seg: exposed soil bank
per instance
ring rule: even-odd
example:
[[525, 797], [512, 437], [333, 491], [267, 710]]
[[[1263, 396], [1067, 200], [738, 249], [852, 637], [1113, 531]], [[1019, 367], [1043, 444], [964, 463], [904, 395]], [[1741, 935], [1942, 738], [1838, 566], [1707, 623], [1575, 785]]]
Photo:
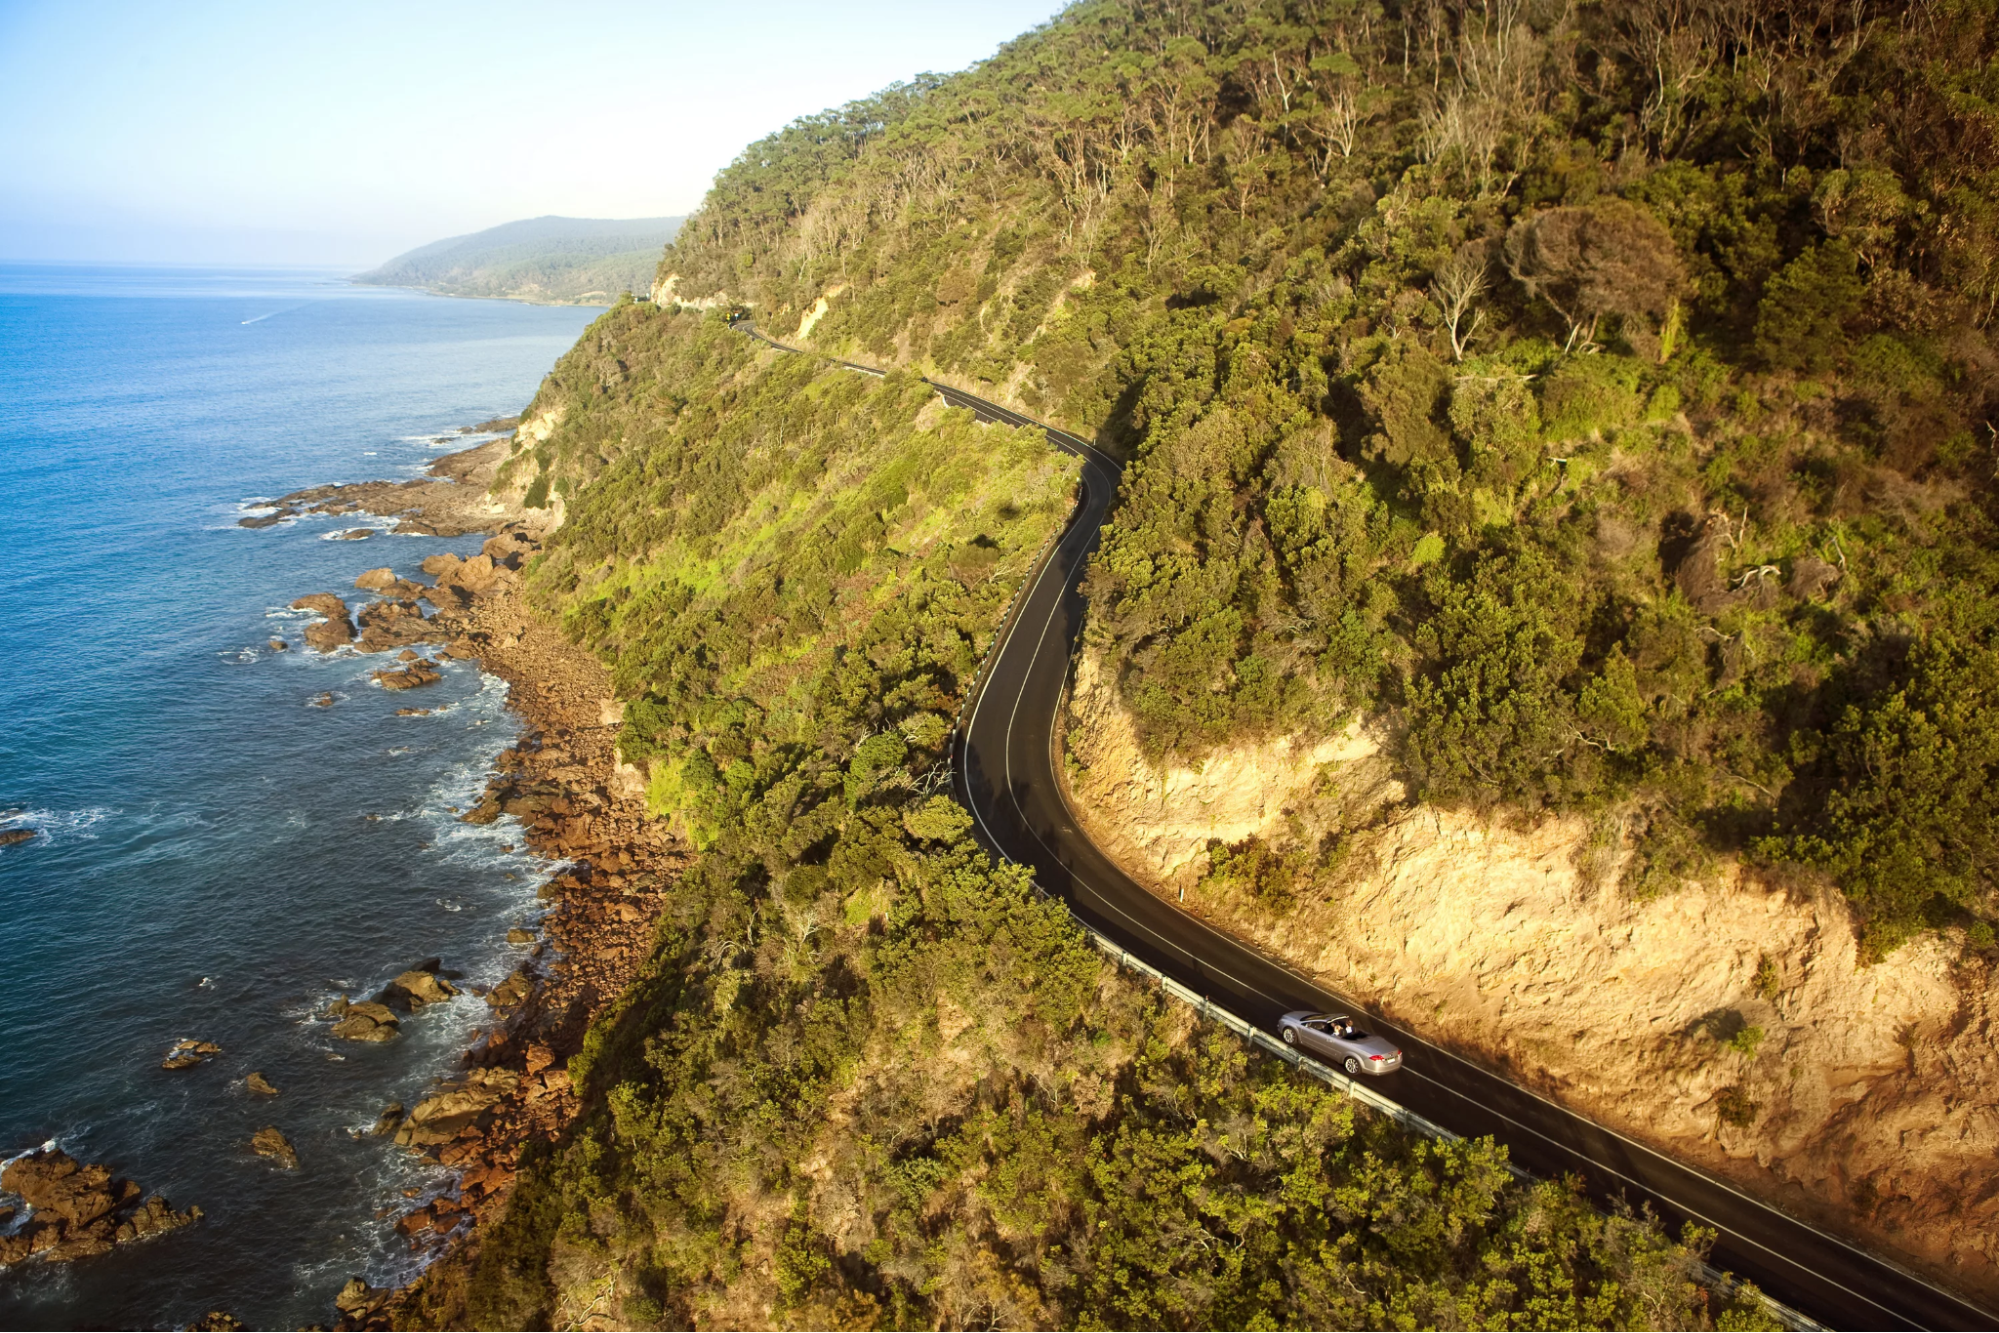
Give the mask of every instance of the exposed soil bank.
[[[1861, 967], [1850, 910], [1835, 890], [1787, 888], [1729, 862], [1708, 881], [1640, 902], [1617, 886], [1631, 839], [1571, 817], [1518, 828], [1471, 814], [1410, 805], [1374, 739], [1359, 728], [1314, 748], [1283, 740], [1215, 755], [1197, 770], [1156, 768], [1140, 754], [1133, 725], [1093, 656], [1079, 663], [1067, 724], [1071, 801], [1089, 833], [1144, 884], [1433, 1042], [1480, 1061], [1602, 1123], [1727, 1179], [1788, 1211], [1989, 1299], [1999, 1298], [1999, 976], [1948, 938], [1924, 937], [1876, 965]], [[1344, 850], [1286, 905], [1200, 883], [1209, 838], [1319, 847], [1345, 833]]]

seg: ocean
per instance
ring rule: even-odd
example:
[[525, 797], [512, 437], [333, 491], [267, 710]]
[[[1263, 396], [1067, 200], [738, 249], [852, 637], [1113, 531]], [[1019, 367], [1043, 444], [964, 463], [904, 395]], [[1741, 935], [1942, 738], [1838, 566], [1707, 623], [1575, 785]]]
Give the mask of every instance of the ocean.
[[[478, 441], [459, 428], [517, 412], [597, 311], [451, 299], [349, 285], [333, 272], [0, 266], [0, 493], [8, 556], [0, 603], [0, 829], [32, 829], [33, 839], [0, 848], [6, 972], [0, 988], [0, 1157], [51, 1143], [207, 1216], [197, 1225], [68, 1266], [30, 1261], [0, 1273], [0, 1327], [178, 1327], [220, 1308], [259, 1328], [332, 1322], [332, 1297], [350, 1275], [383, 1285], [415, 1271], [393, 1216], [447, 1177], [365, 1131], [392, 1100], [408, 1105], [450, 1070], [487, 1008], [469, 993], [404, 1020], [402, 1037], [381, 1046], [335, 1042], [318, 1014], [340, 993], [360, 998], [427, 956], [488, 985], [520, 963], [505, 931], [533, 920], [546, 866], [525, 853], [512, 819], [481, 829], [457, 822], [515, 732], [502, 684], [459, 662], [440, 684], [397, 696], [368, 680], [384, 659], [303, 652], [295, 597], [351, 588], [361, 570], [387, 564], [406, 574], [436, 551], [475, 552], [481, 540], [382, 535], [356, 542], [328, 538], [365, 520], [306, 518], [258, 531], [238, 526], [248, 503], [323, 482], [417, 476], [431, 458]], [[250, 1153], [250, 1136], [270, 1124], [297, 1145], [295, 1172]], [[180, 1038], [215, 1041], [223, 1054], [192, 1071], [159, 1068]], [[254, 1069], [282, 1091], [264, 1099], [243, 1087]], [[396, 717], [397, 706], [442, 707], [434, 716]]]

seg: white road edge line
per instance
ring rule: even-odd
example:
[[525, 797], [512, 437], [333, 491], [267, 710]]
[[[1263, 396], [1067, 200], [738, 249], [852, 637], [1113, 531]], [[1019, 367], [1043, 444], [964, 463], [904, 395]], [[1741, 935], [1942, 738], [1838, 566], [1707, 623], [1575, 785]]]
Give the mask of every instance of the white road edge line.
[[[1947, 1301], [1957, 1304], [1999, 1325], [1999, 1316], [1995, 1316], [1956, 1294], [1940, 1287], [1917, 1274], [1909, 1271], [1893, 1261], [1860, 1249], [1847, 1241], [1823, 1231], [1809, 1223], [1793, 1217], [1727, 1183], [1683, 1163], [1678, 1162], [1634, 1140], [1618, 1131], [1568, 1109], [1532, 1089], [1502, 1078], [1488, 1071], [1482, 1070], [1476, 1065], [1460, 1056], [1425, 1041], [1423, 1045], [1428, 1049], [1466, 1067], [1496, 1079], [1509, 1087], [1541, 1102], [1557, 1113], [1583, 1123], [1672, 1168], [1687, 1172], [1755, 1207], [1791, 1225], [1797, 1226], [1860, 1258], [1883, 1265], [1906, 1279], [1916, 1283]], [[1801, 1272], [1808, 1273], [1834, 1287], [1898, 1319], [1906, 1317], [1865, 1295], [1855, 1291], [1796, 1260], [1792, 1259], [1744, 1234], [1708, 1218], [1697, 1210], [1672, 1200], [1659, 1188], [1646, 1185], [1603, 1163], [1599, 1162], [1579, 1151], [1491, 1107], [1484, 1108], [1508, 1123], [1552, 1145], [1569, 1155], [1588, 1163], [1593, 1167], [1606, 1172], [1642, 1191], [1659, 1195], [1673, 1203], [1674, 1207], [1720, 1231], [1747, 1243], [1755, 1248], [1773, 1256], [1783, 1263]], [[1097, 463], [1116, 478], [1121, 479], [1122, 468], [1111, 461], [1094, 446], [1069, 433], [1029, 418], [1024, 415], [988, 402], [968, 392], [938, 383], [925, 377], [924, 381], [949, 402], [951, 396], [956, 395], [984, 406], [996, 416], [1018, 418], [1018, 421], [1005, 421], [1001, 423], [1021, 428], [1039, 428], [1053, 436], [1059, 436], [1070, 444], [1071, 451], [1081, 456], [1088, 455], [1089, 461]], [[1205, 963], [1135, 918], [1107, 898], [1101, 891], [1083, 881], [1078, 876], [1076, 881], [1091, 892], [1100, 904], [1111, 909], [1137, 929], [1166, 947], [1171, 952], [1186, 955], [1189, 961], [1197, 967], [1203, 967], [1268, 1000], [1279, 1003], [1284, 1002], [1258, 987], [1227, 972]], [[1019, 805], [1018, 799], [1014, 796], [1011, 781], [1011, 742], [1013, 729], [1018, 717], [1018, 711], [1025, 693], [1026, 680], [1024, 676], [1021, 690], [1017, 693], [1005, 733], [1006, 743], [1003, 752], [1003, 764], [1002, 775], [1009, 800], [1013, 803], [1023, 828], [1058, 864], [1060, 859], [1041, 837]], [[1082, 563], [1079, 559], [1076, 566], [1064, 579], [1062, 589], [1044, 622], [1036, 641], [1035, 651], [1029, 659], [1030, 666], [1039, 656], [1054, 618], [1055, 611], [1059, 608], [1062, 596], [1066, 596], [1070, 584], [1081, 571]], [[1200, 1006], [1204, 1011], [1217, 1016], [1224, 1015], [1236, 1022], [1227, 1026], [1239, 1024], [1244, 1028], [1254, 1032], [1262, 1031], [1257, 1026], [1202, 997]], [[999, 840], [980, 812], [976, 801], [968, 799], [971, 812], [990, 842], [1006, 860], [1013, 861], [1001, 848]], [[1057, 548], [1049, 553], [1034, 581], [1026, 600], [1030, 603], [1039, 590], [1049, 569], [1059, 554], [1060, 547], [1058, 542]], [[1086, 923], [1078, 920], [1077, 924], [1099, 942], [1119, 947], [1120, 961], [1127, 966], [1144, 966], [1140, 961], [1129, 957], [1126, 951], [1103, 937]], [[1311, 990], [1327, 993], [1315, 982], [1299, 974], [1287, 965], [1276, 960], [1266, 960], [1278, 969]], [[1393, 1107], [1404, 1117], [1430, 1125], [1427, 1120], [1381, 1094], [1375, 1093], [1362, 1100], [1373, 1101], [1377, 1099]], [[961, 747], [968, 741], [985, 700], [985, 692], [981, 691], [980, 695], [973, 708], [972, 717], [966, 721], [960, 742]], [[1408, 1070], [1405, 1065], [1404, 1072], [1415, 1072], [1417, 1077], [1461, 1100], [1467, 1101], [1472, 1100], [1463, 1093], [1419, 1072]], [[1238, 942], [1204, 922], [1189, 916], [1190, 923], [1232, 945], [1240, 946]], [[756, 332], [752, 325], [752, 336], [779, 350], [815, 356], [819, 354], [778, 344]], [[885, 372], [851, 363], [835, 362], [843, 367], [879, 378], [884, 377]], [[1766, 1302], [1788, 1316], [1787, 1322], [1804, 1319], [1802, 1315], [1765, 1296]], [[996, 652], [989, 654], [989, 660], [996, 666], [998, 659], [1005, 654], [1005, 644], [998, 644]], [[1058, 716], [1061, 702], [1066, 693], [1066, 683], [1064, 689], [1058, 693], [1057, 702]], [[966, 796], [971, 797], [969, 780], [966, 784]], [[1442, 1134], [1450, 1134], [1437, 1127], [1431, 1126]], [[1019, 624], [1015, 623], [1014, 632], [1018, 632]], [[1162, 980], [1171, 981], [1161, 973]], [[1147, 972], [1156, 970], [1145, 966]], [[1104, 506], [1108, 509], [1108, 497]], [[1066, 800], [1062, 802], [1066, 810]], [[967, 410], [976, 410], [968, 406]]]

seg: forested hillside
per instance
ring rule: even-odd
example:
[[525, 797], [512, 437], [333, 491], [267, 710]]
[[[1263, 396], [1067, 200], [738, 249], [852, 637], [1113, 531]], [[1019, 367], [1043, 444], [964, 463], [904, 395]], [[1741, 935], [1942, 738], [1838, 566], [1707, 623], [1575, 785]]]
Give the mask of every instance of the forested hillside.
[[[826, 297], [814, 344], [980, 382], [1125, 450], [1133, 462], [1089, 586], [1092, 626], [1148, 747], [1194, 761], [1211, 747], [1288, 730], [1323, 733], [1358, 713], [1391, 731], [1411, 789], [1428, 802], [1591, 812], [1639, 836], [1626, 887], [1665, 892], [1727, 850], [1843, 887], [1876, 953], [1927, 927], [1951, 926], [1989, 950], [1999, 847], [1999, 590], [1992, 317], [1999, 300], [1999, 12], [1976, 0], [1885, 4], [1782, 0], [1640, 0], [1612, 5], [1327, 3], [1083, 4], [968, 74], [916, 82], [791, 126], [733, 163], [660, 267], [674, 294], [746, 302], [778, 333]], [[1320, 847], [1239, 850], [1308, 874]]]
[[[1416, 1141], [1163, 1003], [1093, 954], [1060, 909], [978, 849], [944, 779], [948, 728], [1017, 582], [1068, 511], [1075, 473], [1040, 441], [946, 411], [908, 370], [978, 384], [1119, 449], [1132, 461], [1089, 585], [1091, 630], [1150, 749], [1189, 759], [1251, 737], [1377, 725], [1422, 800], [1511, 811], [1601, 811], [1644, 831], [1629, 890], [1662, 893], [1723, 850], [1838, 881], [1879, 950], [1935, 925], [1991, 946], [1999, 556], [1994, 550], [1991, 312], [1999, 299], [1992, 9], [1647, 0], [1621, 6], [1090, 2], [963, 74], [922, 80], [794, 125], [745, 151], [667, 252], [652, 302], [616, 306], [557, 367], [526, 415], [509, 477], [565, 518], [528, 577], [537, 599], [612, 665], [653, 808], [704, 850], [671, 897], [645, 974], [570, 1065], [586, 1109], [574, 1138], [526, 1161], [505, 1223], [426, 1278], [407, 1316], [504, 1328], [529, 1323], [1100, 1326], [1737, 1325], [1691, 1282], [1690, 1252], [1641, 1219], [1594, 1214], [1558, 1183], [1518, 1184], [1490, 1145]], [[879, 382], [757, 346], [693, 306], [748, 305], [767, 331], [900, 369]], [[1256, 845], [1226, 853], [1229, 874], [1308, 876], [1333, 847]]]
[[660, 247], [672, 240], [682, 219], [676, 217], [623, 220], [580, 219], [549, 216], [509, 223], [419, 247], [353, 279], [357, 284], [413, 287], [448, 296], [509, 299], [548, 304], [609, 304], [623, 294], [646, 291]]
[[1443, 1145], [1409, 1134], [1120, 973], [1018, 867], [996, 867], [971, 836], [971, 817], [948, 796], [947, 734], [976, 666], [1029, 562], [1070, 511], [1076, 468], [1034, 432], [979, 425], [906, 374], [875, 380], [767, 349], [730, 330], [722, 315], [622, 302], [557, 367], [532, 406], [513, 467], [537, 470], [530, 499], [565, 505], [565, 521], [530, 574], [535, 597], [611, 664], [627, 709], [621, 751], [649, 769], [651, 808], [704, 850], [668, 897], [641, 980], [597, 1024], [567, 1068], [585, 1107], [573, 1139], [529, 1150], [503, 1223], [427, 1274], [403, 1308], [406, 1321], [478, 1327], [904, 1326], [1345, 1327], [1483, 1324], [1748, 1327], [1759, 1306], [1712, 1303], [1690, 1264], [1708, 1238], [1672, 1238], [1647, 1218], [1596, 1213], [1568, 1184], [1518, 1182], [1490, 1141]]

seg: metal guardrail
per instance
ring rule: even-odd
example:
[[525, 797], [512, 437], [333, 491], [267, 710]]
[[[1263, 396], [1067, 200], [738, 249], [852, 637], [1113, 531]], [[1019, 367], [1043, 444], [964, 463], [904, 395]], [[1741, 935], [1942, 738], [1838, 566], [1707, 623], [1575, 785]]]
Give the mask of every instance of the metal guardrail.
[[[1461, 1142], [1462, 1137], [1393, 1100], [1362, 1081], [1311, 1058], [1149, 964], [1104, 935], [1070, 911], [1069, 916], [1097, 948], [1123, 966], [1155, 982], [1162, 991], [1194, 1007], [1201, 1017], [1220, 1023], [1246, 1041], [1290, 1063], [1299, 1070], [1344, 1092], [1347, 1096], [1412, 1131], [1443, 1142]], [[1798, 1333], [1822, 1333], [1828, 1327], [1755, 1288], [1750, 1288], [1773, 1320]], [[1732, 1301], [1749, 1285], [1703, 1261], [1695, 1261], [1692, 1273], [1710, 1289]], [[1519, 1181], [1533, 1181], [1534, 1175], [1509, 1162], [1506, 1169]], [[1067, 905], [1064, 900], [1035, 885], [1044, 896]]]

